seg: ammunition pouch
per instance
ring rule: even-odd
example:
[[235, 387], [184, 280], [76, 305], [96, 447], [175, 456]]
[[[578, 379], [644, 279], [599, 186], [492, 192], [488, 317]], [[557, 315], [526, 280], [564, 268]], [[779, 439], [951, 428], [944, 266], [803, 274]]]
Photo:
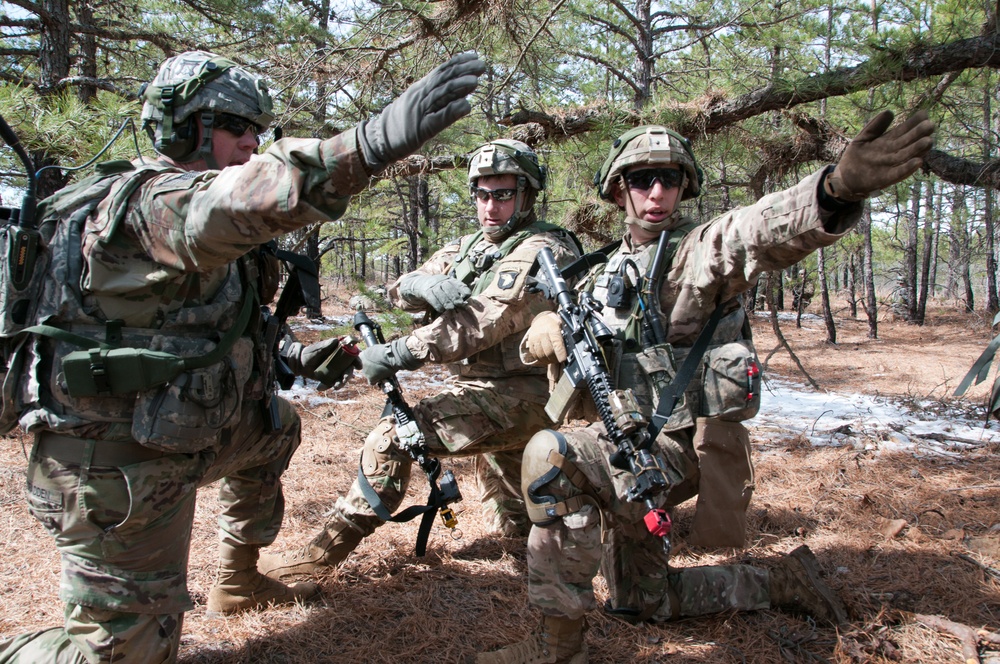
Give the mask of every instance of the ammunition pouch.
[[133, 438], [144, 446], [170, 453], [197, 453], [218, 441], [223, 429], [238, 422], [241, 417], [244, 391], [252, 366], [252, 340], [242, 337], [236, 342], [228, 355], [219, 361], [207, 366], [183, 371], [162, 384], [139, 392], [134, 408], [131, 431]]
[[758, 361], [752, 345], [748, 340], [740, 340], [722, 345], [708, 350], [703, 361], [704, 367], [700, 405], [700, 415], [731, 422], [738, 422], [752, 418], [757, 414], [760, 406], [761, 379]]
[[[622, 383], [630, 382], [619, 386], [631, 388], [638, 404], [647, 417], [656, 410], [662, 393], [670, 384], [677, 371], [674, 349], [668, 344], [659, 344], [644, 349], [638, 353], [626, 353], [622, 355], [619, 377]], [[663, 430], [672, 431], [693, 426], [694, 422], [689, 401], [696, 399], [697, 386], [695, 380], [678, 403]]]
[[71, 397], [76, 398], [126, 394], [140, 392], [165, 383], [179, 376], [184, 369], [184, 359], [173, 354], [136, 348], [118, 348], [110, 349], [97, 347], [86, 350], [74, 351], [61, 358], [66, 389]]
[[522, 335], [515, 334], [509, 336], [493, 346], [471, 356], [460, 362], [449, 365], [450, 369], [456, 374], [464, 378], [506, 378], [514, 376], [525, 376], [529, 375], [542, 376], [546, 375], [546, 366], [526, 366], [520, 359], [519, 347]]

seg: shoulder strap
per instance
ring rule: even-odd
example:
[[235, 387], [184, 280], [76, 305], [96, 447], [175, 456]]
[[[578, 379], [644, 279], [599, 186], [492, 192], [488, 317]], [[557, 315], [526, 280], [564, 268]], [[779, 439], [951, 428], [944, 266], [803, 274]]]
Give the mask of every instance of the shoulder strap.
[[474, 279], [477, 274], [475, 268], [468, 259], [468, 255], [471, 250], [483, 237], [483, 232], [481, 228], [479, 230], [464, 239], [461, 243], [459, 251], [449, 271], [449, 275], [468, 285]]
[[669, 419], [674, 409], [694, 375], [703, 356], [708, 347], [717, 326], [722, 316], [724, 303], [720, 303], [715, 309], [682, 363], [670, 384], [661, 391], [657, 408], [650, 419], [647, 430], [650, 436], [650, 440], [655, 440], [662, 428]]

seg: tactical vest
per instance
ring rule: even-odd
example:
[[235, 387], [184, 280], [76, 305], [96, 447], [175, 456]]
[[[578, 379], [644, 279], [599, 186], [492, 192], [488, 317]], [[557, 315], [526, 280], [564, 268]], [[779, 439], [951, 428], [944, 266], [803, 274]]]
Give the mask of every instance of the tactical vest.
[[[469, 286], [473, 296], [479, 295], [492, 284], [497, 275], [501, 261], [523, 242], [535, 234], [550, 233], [564, 241], [571, 241], [580, 251], [581, 245], [573, 233], [559, 226], [542, 221], [536, 220], [515, 232], [499, 245], [483, 242], [485, 235], [481, 229], [462, 240], [459, 250], [448, 274]], [[520, 335], [511, 335], [495, 345], [448, 367], [451, 371], [464, 378], [499, 378], [528, 375], [546, 375], [546, 367], [529, 367], [521, 362], [519, 353]]]
[[[646, 299], [634, 289], [639, 277], [646, 280], [648, 270], [657, 250], [657, 243], [653, 242], [632, 253], [618, 249], [611, 254], [607, 262], [592, 270], [581, 285], [581, 290], [589, 290], [599, 302], [606, 303], [600, 315], [614, 334], [613, 350], [608, 360], [613, 381], [619, 389], [631, 389], [647, 417], [655, 409], [658, 392], [666, 386], [687, 354], [687, 348], [675, 348], [666, 343], [653, 346], [643, 340], [643, 317], [654, 315], [658, 317], [662, 330], [669, 331], [669, 321], [662, 311], [646, 307]], [[705, 370], [697, 372], [686, 390], [684, 402], [678, 405], [664, 429], [670, 431], [694, 426], [694, 418], [704, 414], [701, 401], [705, 378]], [[749, 331], [744, 310], [738, 306], [735, 310], [723, 317], [713, 334], [710, 350], [745, 337], [749, 342]], [[674, 256], [683, 238], [699, 225], [685, 218], [680, 225], [671, 231], [661, 274], [650, 275], [644, 291], [658, 290], [673, 261]], [[618, 308], [607, 304], [621, 302]]]
[[[18, 324], [4, 323], [3, 338], [14, 342], [3, 386], [5, 401], [4, 423], [12, 427], [8, 411], [20, 412], [20, 422], [27, 432], [42, 428], [68, 430], [85, 424], [102, 423], [113, 427], [118, 436], [172, 452], [194, 452], [216, 439], [219, 429], [236, 421], [253, 365], [253, 341], [242, 335], [255, 316], [256, 294], [254, 269], [241, 261], [215, 270], [214, 279], [195, 273], [185, 273], [157, 288], [157, 316], [151, 327], [127, 327], [102, 315], [99, 296], [85, 291], [82, 285], [88, 276], [96, 294], [102, 290], [85, 263], [82, 250], [87, 219], [99, 218], [88, 241], [113, 243], [129, 211], [129, 200], [145, 182], [159, 174], [182, 171], [158, 161], [136, 167], [126, 161], [100, 164], [97, 174], [66, 187], [40, 203], [38, 214], [43, 240], [36, 300], [31, 312]], [[189, 302], [184, 292], [197, 283], [218, 283], [213, 295]]]

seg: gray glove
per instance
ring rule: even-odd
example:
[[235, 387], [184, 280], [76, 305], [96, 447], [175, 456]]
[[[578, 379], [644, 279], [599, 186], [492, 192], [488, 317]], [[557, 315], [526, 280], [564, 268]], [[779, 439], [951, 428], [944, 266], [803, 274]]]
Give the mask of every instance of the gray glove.
[[393, 376], [400, 370], [412, 370], [421, 367], [423, 362], [415, 357], [405, 345], [406, 336], [387, 343], [372, 346], [362, 350], [360, 356], [362, 365], [361, 371], [370, 384], [374, 385]]
[[437, 274], [426, 275], [420, 274], [414, 274], [403, 277], [399, 285], [399, 292], [407, 299], [413, 301], [423, 301], [439, 313], [459, 307], [465, 306], [467, 300], [471, 295], [471, 291], [467, 285], [456, 279], [445, 275]]
[[354, 344], [343, 344], [341, 337], [334, 337], [306, 346], [287, 337], [282, 343], [279, 349], [279, 354], [294, 374], [315, 380], [321, 383], [321, 389], [340, 388], [352, 378], [354, 370], [361, 367], [358, 349]]
[[926, 111], [921, 110], [890, 131], [886, 131], [893, 121], [893, 112], [886, 110], [874, 117], [847, 147], [833, 172], [827, 176], [824, 185], [828, 194], [843, 201], [858, 201], [868, 197], [872, 193], [901, 181], [916, 171], [933, 145], [933, 133], [936, 125], [929, 119]]
[[428, 140], [470, 112], [472, 107], [465, 97], [477, 88], [478, 78], [485, 70], [485, 65], [474, 52], [466, 52], [455, 56], [412, 85], [373, 119], [361, 122], [356, 131], [364, 162], [373, 174], [379, 173], [392, 163], [415, 152]]

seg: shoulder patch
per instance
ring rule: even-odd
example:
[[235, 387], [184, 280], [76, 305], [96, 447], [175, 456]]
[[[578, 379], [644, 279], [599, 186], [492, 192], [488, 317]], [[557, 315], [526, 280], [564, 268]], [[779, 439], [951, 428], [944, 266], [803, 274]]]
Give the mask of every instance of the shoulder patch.
[[502, 271], [497, 275], [495, 283], [497, 288], [503, 290], [508, 290], [514, 287], [514, 286], [517, 281], [517, 277], [520, 275], [520, 271]]

